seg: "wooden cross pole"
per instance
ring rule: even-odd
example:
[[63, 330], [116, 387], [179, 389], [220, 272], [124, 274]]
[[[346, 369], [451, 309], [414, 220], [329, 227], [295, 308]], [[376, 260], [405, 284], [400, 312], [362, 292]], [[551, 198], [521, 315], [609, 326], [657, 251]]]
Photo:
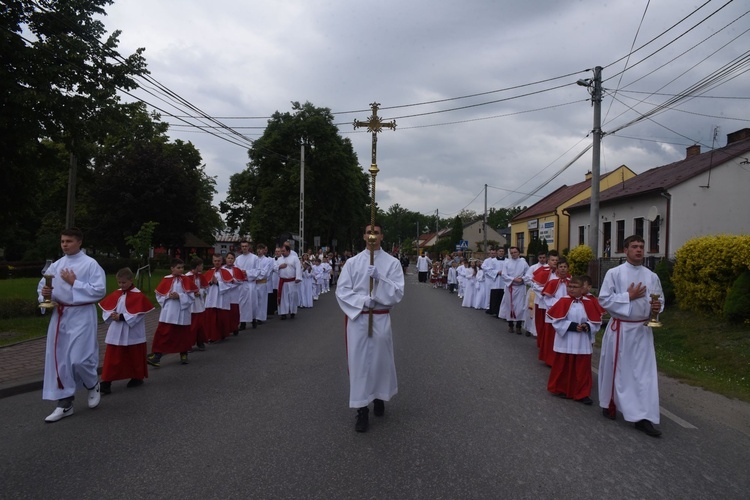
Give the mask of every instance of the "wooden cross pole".
[[[355, 129], [365, 127], [372, 133], [371, 165], [369, 169], [371, 176], [371, 208], [370, 229], [368, 237], [368, 246], [370, 250], [370, 265], [374, 265], [374, 251], [378, 240], [378, 236], [374, 234], [375, 215], [376, 211], [375, 205], [376, 195], [376, 177], [379, 171], [376, 160], [377, 146], [377, 135], [384, 128], [396, 129], [396, 121], [384, 122], [377, 114], [380, 104], [375, 102], [370, 104], [372, 111], [372, 115], [365, 121], [355, 120], [353, 123]], [[371, 308], [369, 312], [368, 332], [368, 336], [372, 336], [373, 330], [373, 311]], [[370, 295], [372, 295], [374, 284], [372, 276], [369, 281], [369, 285]]]

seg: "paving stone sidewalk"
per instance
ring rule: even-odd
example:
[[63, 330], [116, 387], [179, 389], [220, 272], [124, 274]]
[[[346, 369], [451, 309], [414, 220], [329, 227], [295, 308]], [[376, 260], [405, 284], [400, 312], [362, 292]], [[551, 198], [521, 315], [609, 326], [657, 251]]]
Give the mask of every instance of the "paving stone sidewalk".
[[[42, 388], [44, 369], [46, 342], [46, 336], [43, 337], [0, 348], [0, 399], [27, 392], [38, 390]], [[159, 319], [159, 312], [158, 308], [146, 316], [146, 329], [149, 348]], [[107, 332], [107, 325], [103, 323], [98, 326], [98, 337], [100, 352], [100, 358], [99, 369], [104, 360], [105, 344], [104, 340]]]

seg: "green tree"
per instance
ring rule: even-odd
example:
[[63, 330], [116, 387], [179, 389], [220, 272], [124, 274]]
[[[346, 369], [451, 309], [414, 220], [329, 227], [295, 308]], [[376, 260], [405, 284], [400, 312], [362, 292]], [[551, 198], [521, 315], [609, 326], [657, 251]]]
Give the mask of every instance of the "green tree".
[[[107, 36], [102, 22], [94, 17], [105, 15], [104, 6], [111, 4], [112, 0], [78, 0], [56, 1], [11, 0], [3, 3], [0, 11], [0, 110], [0, 163], [3, 167], [0, 179], [5, 189], [4, 209], [0, 215], [0, 246], [5, 247], [7, 257], [17, 257], [34, 244], [35, 236], [50, 211], [64, 211], [65, 204], [50, 208], [57, 194], [56, 184], [60, 178], [66, 179], [71, 152], [78, 156], [77, 174], [85, 181], [88, 170], [91, 146], [107, 134], [101, 127], [100, 117], [108, 110], [119, 105], [118, 89], [132, 89], [137, 86], [134, 77], [147, 72], [141, 48], [125, 59], [117, 53], [119, 31]], [[55, 157], [53, 173], [44, 161], [51, 154]], [[60, 152], [65, 152], [65, 163], [56, 161]]]
[[338, 249], [349, 248], [360, 243], [364, 224], [369, 218], [369, 177], [359, 165], [350, 141], [341, 137], [333, 121], [333, 116], [328, 108], [316, 108], [310, 103], [292, 102], [292, 112], [276, 112], [269, 121], [262, 137], [257, 140], [249, 151], [250, 162], [245, 170], [231, 176], [226, 201], [220, 204], [221, 210], [226, 216], [227, 225], [233, 230], [251, 234], [255, 241], [271, 243], [285, 233], [297, 233], [299, 221], [300, 145], [305, 143], [305, 225], [306, 245], [310, 246], [313, 236], [320, 236], [322, 245], [331, 245], [333, 238], [338, 241]]
[[131, 247], [136, 258], [141, 262], [146, 262], [148, 258], [150, 249], [153, 245], [153, 234], [159, 222], [149, 221], [144, 223], [136, 234], [125, 238], [125, 243]]
[[498, 208], [500, 209], [490, 208], [488, 212], [487, 222], [490, 227], [497, 229], [507, 227], [512, 219], [519, 213], [526, 209], [528, 207], [512, 207], [510, 208]]

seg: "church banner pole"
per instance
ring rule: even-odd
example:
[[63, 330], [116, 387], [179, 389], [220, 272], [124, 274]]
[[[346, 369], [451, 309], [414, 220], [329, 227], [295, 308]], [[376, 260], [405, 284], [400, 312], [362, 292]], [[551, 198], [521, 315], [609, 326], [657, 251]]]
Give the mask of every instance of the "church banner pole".
[[[383, 122], [377, 114], [380, 104], [376, 102], [370, 104], [372, 111], [372, 115], [365, 121], [355, 120], [353, 124], [355, 129], [362, 127], [366, 127], [371, 132], [372, 136], [371, 165], [369, 169], [371, 177], [371, 206], [370, 229], [367, 240], [370, 253], [370, 265], [374, 265], [374, 250], [377, 243], [377, 236], [374, 232], [375, 217], [376, 209], [376, 177], [379, 171], [376, 158], [377, 146], [377, 135], [384, 127], [395, 130], [396, 126], [396, 121]], [[372, 336], [373, 330], [373, 311], [370, 307], [368, 322], [368, 336]], [[371, 297], [374, 286], [374, 280], [370, 276], [369, 283], [369, 292]]]

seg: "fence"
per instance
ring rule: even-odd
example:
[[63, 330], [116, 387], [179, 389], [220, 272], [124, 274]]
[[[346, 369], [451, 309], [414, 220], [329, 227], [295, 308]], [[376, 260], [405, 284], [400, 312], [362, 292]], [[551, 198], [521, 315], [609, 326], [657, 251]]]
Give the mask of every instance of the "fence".
[[[598, 290], [600, 288], [607, 271], [625, 262], [627, 258], [623, 257], [617, 258], [600, 258], [589, 263], [589, 273]], [[644, 259], [644, 263], [643, 265], [653, 271], [664, 257], [649, 256]]]

